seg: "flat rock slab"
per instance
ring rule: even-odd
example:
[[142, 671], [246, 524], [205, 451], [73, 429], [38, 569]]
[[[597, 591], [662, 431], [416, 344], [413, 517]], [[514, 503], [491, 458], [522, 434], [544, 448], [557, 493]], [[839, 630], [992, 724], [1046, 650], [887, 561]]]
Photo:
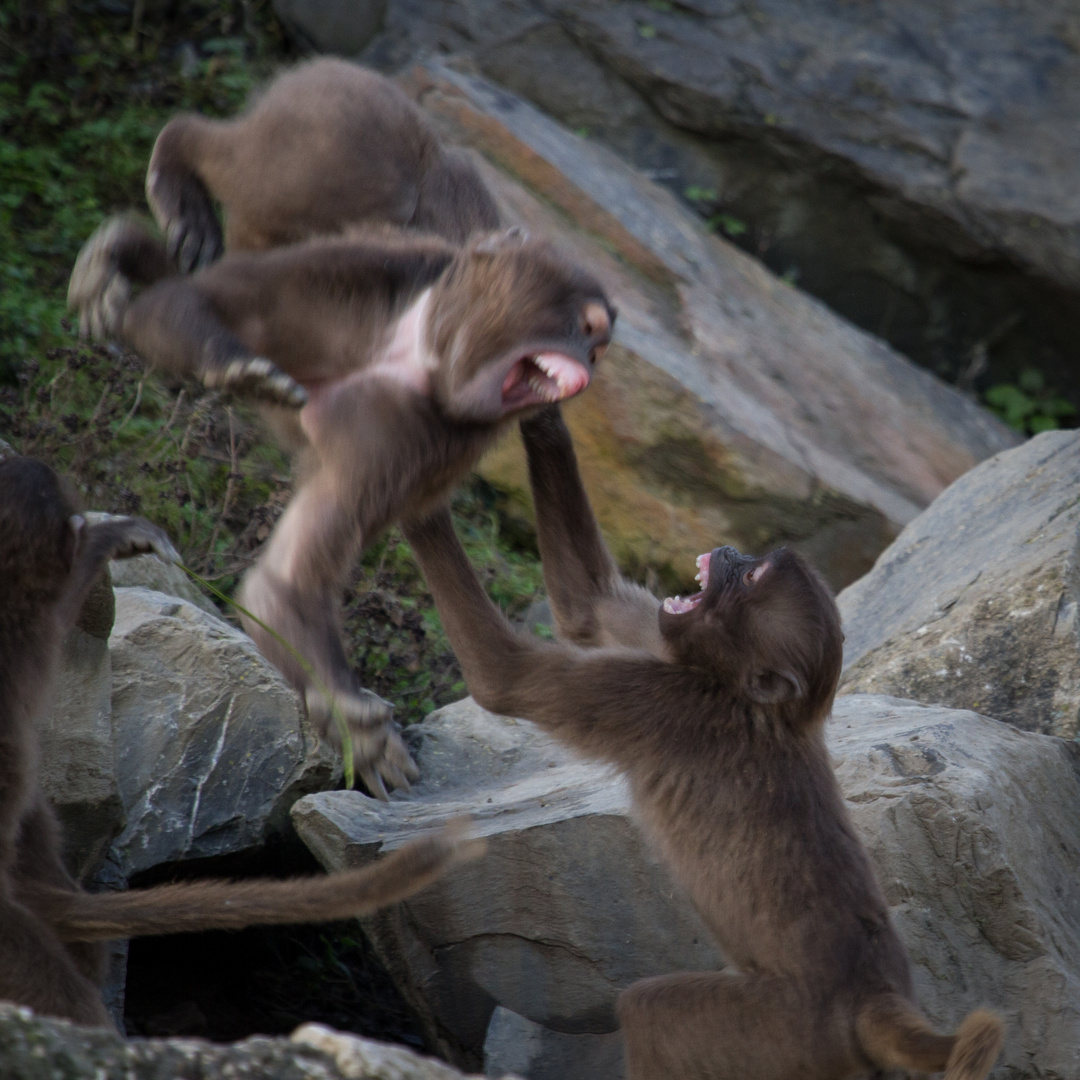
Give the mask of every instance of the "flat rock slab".
[[531, 1080], [564, 1080], [575, 1076], [591, 1077], [597, 1080], [625, 1080], [625, 1065], [621, 1032], [595, 1035], [574, 1035], [553, 1031], [499, 1006], [494, 1010], [484, 1043], [484, 1067], [486, 1076], [499, 1076], [509, 1070]]
[[[526, 722], [492, 717], [467, 700], [442, 710], [419, 727], [421, 780], [411, 796], [380, 804], [350, 792], [323, 793], [300, 800], [292, 811], [297, 830], [326, 867], [333, 869], [367, 860], [452, 815], [471, 811], [491, 846], [486, 857], [455, 870], [435, 886], [366, 924], [397, 982], [449, 1047], [476, 1055], [498, 1006], [549, 1032], [596, 1036], [614, 1030], [612, 1008], [617, 993], [641, 975], [723, 965], [685, 897], [649, 856], [630, 818], [623, 781], [600, 766], [576, 760]], [[972, 1007], [990, 1006], [1003, 1012], [1008, 1028], [1001, 1077], [1080, 1077], [1080, 898], [1074, 886], [1080, 864], [1080, 751], [1074, 743], [1022, 731], [974, 713], [879, 696], [857, 695], [839, 699], [828, 732], [829, 745], [849, 809], [878, 869], [896, 924], [913, 957], [920, 1001], [939, 1028], [953, 1028]], [[526, 1076], [541, 1076], [565, 1052], [559, 1041], [531, 1027], [532, 1036], [499, 1061], [527, 1061]], [[599, 1074], [567, 1068], [566, 1080]]]
[[1077, 623], [1080, 582], [1077, 554], [1080, 541], [1080, 432], [1049, 432], [984, 463], [954, 483], [883, 552], [872, 572], [842, 592], [839, 599], [846, 637], [843, 689], [849, 692], [877, 692], [974, 709], [1022, 728], [1074, 738], [1080, 728], [1080, 628]]
[[288, 822], [288, 809], [298, 796], [334, 782], [334, 756], [302, 719], [295, 694], [244, 633], [184, 600], [139, 587], [116, 589], [117, 617], [109, 642], [112, 670], [112, 715], [118, 754], [118, 782], [129, 822], [112, 849], [112, 857], [124, 878], [159, 864], [238, 852], [258, 846]]
[[[579, 138], [519, 98], [484, 80], [432, 62], [402, 80], [446, 138], [474, 148], [494, 165], [482, 169], [506, 220], [551, 238], [598, 275], [619, 308], [613, 347], [600, 365], [594, 387], [566, 409], [593, 502], [623, 564], [652, 565], [689, 584], [696, 555], [724, 541], [752, 551], [787, 542], [808, 554], [836, 587], [865, 573], [881, 548], [952, 480], [992, 453], [1016, 443], [1017, 436], [975, 403], [789, 285], [732, 245], [708, 233], [699, 219], [667, 192], [600, 146]], [[527, 483], [521, 447], [509, 440], [483, 463], [483, 473], [527, 512]]]
[[290, 1039], [255, 1037], [228, 1046], [190, 1038], [125, 1040], [114, 1031], [79, 1027], [63, 1021], [36, 1016], [29, 1010], [0, 1002], [0, 1074], [7, 1080], [161, 1080], [168, 1077], [189, 1080], [467, 1080], [462, 1073], [442, 1062], [399, 1047], [309, 1024], [299, 1027]]

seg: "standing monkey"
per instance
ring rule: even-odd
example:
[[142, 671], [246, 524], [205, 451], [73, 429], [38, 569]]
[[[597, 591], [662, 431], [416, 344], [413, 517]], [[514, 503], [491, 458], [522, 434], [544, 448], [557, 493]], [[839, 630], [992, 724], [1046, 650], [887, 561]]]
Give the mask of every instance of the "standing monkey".
[[530, 719], [581, 752], [613, 763], [628, 776], [636, 811], [650, 839], [689, 894], [736, 972], [682, 973], [641, 980], [622, 993], [618, 1009], [626, 1047], [629, 1080], [671, 1080], [678, 1077], [729, 1080], [838, 1080], [874, 1069], [946, 1070], [947, 1080], [982, 1080], [1001, 1051], [1002, 1022], [990, 1012], [972, 1012], [954, 1035], [936, 1035], [917, 1007], [907, 953], [894, 931], [868, 856], [853, 830], [822, 737], [840, 673], [843, 636], [835, 603], [818, 575], [787, 549], [752, 559], [724, 546], [698, 558], [700, 593], [662, 602], [622, 579], [597, 527], [580, 481], [570, 438], [556, 407], [523, 422], [546, 585], [562, 641], [549, 644], [514, 630], [488, 600], [457, 540], [446, 510], [406, 527], [476, 701], [494, 712]]
[[[136, 223], [119, 218], [102, 226], [82, 250], [72, 275], [68, 302], [80, 308], [83, 325], [99, 337], [118, 337], [158, 367], [197, 376], [207, 385], [243, 390], [284, 406], [275, 417], [291, 448], [301, 448], [298, 489], [241, 589], [241, 602], [285, 639], [314, 667], [315, 679], [274, 636], [249, 619], [243, 623], [262, 651], [300, 690], [315, 721], [330, 734], [331, 709], [338, 709], [350, 725], [357, 768], [372, 793], [385, 798], [385, 783], [404, 787], [416, 771], [390, 721], [390, 706], [359, 685], [347, 662], [336, 615], [341, 588], [354, 560], [388, 524], [422, 512], [460, 480], [519, 412], [581, 392], [609, 341], [615, 313], [598, 282], [546, 244], [512, 231], [475, 238], [462, 248], [435, 237], [388, 230], [312, 240], [265, 252], [232, 254], [190, 277], [168, 276], [169, 262], [162, 246]], [[135, 283], [150, 286], [132, 299]]]
[[147, 200], [167, 240], [168, 253], [183, 273], [209, 265], [220, 256], [224, 244], [211, 199], [221, 202], [227, 212], [224, 245], [230, 251], [267, 249], [367, 222], [384, 223], [434, 233], [455, 242], [500, 226], [496, 205], [464, 152], [442, 146], [423, 115], [398, 86], [381, 75], [344, 60], [321, 58], [302, 65], [278, 77], [240, 116], [228, 121], [209, 120], [194, 114], [179, 115], [167, 124], [156, 141], [146, 179]]
[[466, 838], [462, 823], [413, 842], [370, 867], [308, 879], [235, 882], [202, 881], [127, 892], [90, 895], [80, 890], [61, 862], [59, 827], [38, 783], [37, 726], [46, 707], [63, 636], [75, 620], [92, 583], [108, 560], [152, 551], [167, 561], [177, 556], [163, 531], [140, 518], [114, 518], [92, 526], [76, 511], [72, 496], [48, 465], [17, 456], [0, 462], [0, 998], [27, 1005], [39, 1012], [89, 1024], [110, 1025], [99, 991], [105, 968], [105, 950], [85, 944], [122, 937], [211, 929], [235, 929], [256, 923], [288, 923], [352, 917], [402, 899], [433, 881], [451, 864], [480, 854], [483, 843]]

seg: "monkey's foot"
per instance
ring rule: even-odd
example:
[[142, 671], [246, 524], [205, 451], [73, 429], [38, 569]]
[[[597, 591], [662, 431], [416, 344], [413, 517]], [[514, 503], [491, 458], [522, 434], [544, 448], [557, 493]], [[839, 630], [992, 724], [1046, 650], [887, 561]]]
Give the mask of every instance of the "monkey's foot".
[[165, 237], [168, 256], [178, 267], [183, 275], [211, 264], [219, 258], [223, 249], [222, 233], [205, 188], [195, 177], [157, 170], [148, 172], [146, 184], [147, 201]]
[[224, 364], [207, 368], [202, 374], [202, 382], [208, 388], [228, 390], [237, 393], [267, 400], [273, 403], [298, 409], [308, 401], [307, 391], [269, 360], [261, 357], [235, 359]]
[[78, 256], [71, 275], [67, 299], [68, 307], [79, 310], [80, 336], [108, 341], [118, 335], [124, 313], [131, 299], [132, 285], [119, 268], [119, 252], [134, 239], [142, 237], [140, 227], [128, 218], [115, 217], [102, 224], [85, 243]]
[[339, 749], [340, 737], [332, 712], [337, 711], [347, 724], [352, 745], [354, 767], [370, 792], [383, 801], [388, 800], [387, 786], [408, 790], [412, 781], [418, 778], [419, 772], [392, 719], [392, 706], [377, 695], [364, 689], [353, 692], [332, 691], [330, 700], [323, 692], [309, 686], [304, 696], [309, 715]]
[[71, 523], [73, 531], [81, 537], [84, 527], [89, 525], [89, 542], [102, 545], [108, 559], [125, 559], [144, 554], [154, 554], [165, 563], [179, 563], [181, 558], [167, 534], [157, 526], [139, 517], [130, 517], [101, 513], [72, 516]]

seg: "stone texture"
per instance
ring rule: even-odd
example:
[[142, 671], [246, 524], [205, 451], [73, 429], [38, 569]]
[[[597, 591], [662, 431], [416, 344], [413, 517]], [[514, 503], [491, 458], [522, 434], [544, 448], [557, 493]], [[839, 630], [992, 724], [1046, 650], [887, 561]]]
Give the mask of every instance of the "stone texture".
[[857, 829], [873, 858], [899, 932], [914, 961], [916, 987], [922, 1007], [940, 1029], [953, 1028], [967, 1011], [982, 1004], [999, 1010], [1006, 1020], [1006, 1042], [995, 1078], [1074, 1078], [1080, 1076], [1080, 900], [1075, 887], [1080, 849], [1080, 748], [1073, 742], [1024, 732], [974, 713], [879, 696], [855, 695], [838, 699], [827, 735], [834, 764]]
[[371, 40], [379, 29], [386, 7], [386, 0], [272, 0], [273, 9], [294, 38], [307, 47], [343, 56], [351, 56], [361, 51]]
[[484, 1067], [486, 1076], [499, 1076], [510, 1070], [530, 1080], [566, 1080], [570, 1077], [585, 1076], [603, 1080], [623, 1080], [625, 1073], [621, 1032], [596, 1035], [575, 1035], [552, 1031], [498, 1005], [494, 1011], [484, 1043]]
[[615, 1031], [614, 1003], [618, 991], [641, 976], [679, 969], [714, 969], [720, 956], [687, 899], [674, 889], [668, 873], [652, 859], [630, 817], [626, 785], [606, 768], [577, 759], [527, 723], [491, 716], [468, 699], [439, 711], [409, 731], [416, 740], [421, 779], [410, 796], [381, 805], [354, 792], [327, 792], [300, 799], [291, 814], [302, 839], [328, 869], [362, 862], [449, 817], [468, 811], [491, 846], [483, 859], [455, 869], [420, 894], [363, 922], [402, 992], [418, 1012], [441, 1051], [459, 1063], [476, 1069], [493, 1009], [499, 1004], [535, 1023], [569, 1034], [599, 1034]]
[[109, 565], [114, 587], [140, 587], [186, 600], [211, 615], [220, 618], [220, 612], [211, 599], [176, 565], [165, 563], [153, 555], [142, 555], [128, 559], [111, 561]]
[[463, 54], [487, 76], [527, 98], [572, 128], [584, 130], [681, 194], [692, 186], [711, 193], [699, 205], [736, 222], [738, 242], [859, 325], [940, 373], [975, 380], [989, 362], [990, 380], [1008, 379], [1033, 361], [1079, 396], [1080, 373], [1072, 362], [1080, 285], [1080, 202], [1074, 176], [1080, 136], [1074, 121], [1080, 102], [1080, 20], [1073, 0], [911, 0], [905, 3], [855, 4], [842, 0], [761, 0], [750, 5], [723, 0], [667, 4], [638, 0], [395, 0], [365, 59], [392, 69], [431, 49]]
[[883, 552], [872, 572], [839, 595], [846, 637], [844, 688], [849, 691], [877, 692], [974, 709], [1025, 729], [1075, 737], [1080, 729], [1080, 632], [1076, 619], [1080, 596], [1080, 432], [1049, 432], [984, 463], [954, 483]]
[[[470, 811], [491, 845], [488, 855], [365, 925], [401, 988], [458, 1057], [475, 1060], [476, 1040], [486, 1038], [499, 1066], [519, 1068], [530, 1080], [557, 1074], [565, 1080], [601, 1076], [584, 1052], [575, 1067], [559, 1034], [596, 1036], [614, 1030], [611, 1007], [618, 992], [641, 975], [722, 965], [683, 895], [647, 856], [629, 818], [624, 783], [604, 768], [574, 759], [523, 721], [491, 717], [468, 700], [434, 714], [419, 730], [422, 779], [412, 796], [381, 805], [344, 791], [303, 798], [292, 810], [299, 832], [328, 869], [363, 861], [450, 815]], [[951, 1029], [975, 1006], [992, 1006], [1006, 1017], [1008, 1038], [997, 1078], [1080, 1077], [1080, 903], [1074, 886], [1080, 855], [1080, 750], [1075, 743], [1025, 732], [971, 712], [872, 695], [840, 697], [826, 737], [855, 824], [874, 860], [900, 933], [912, 955], [919, 998], [935, 1025]], [[587, 1040], [589, 1054], [602, 1052], [602, 1042]], [[492, 1019], [497, 1006], [518, 1015]]]
[[111, 637], [113, 726], [119, 753], [118, 780], [129, 822], [110, 855], [124, 879], [157, 864], [237, 852], [256, 847], [286, 823], [289, 806], [301, 794], [329, 784], [334, 779], [334, 757], [301, 719], [295, 694], [243, 633], [181, 599], [141, 588], [117, 589], [117, 618]]
[[[405, 83], [447, 138], [475, 147], [499, 167], [481, 166], [507, 220], [554, 239], [600, 276], [620, 310], [613, 345], [589, 391], [566, 409], [593, 503], [622, 563], [633, 568], [652, 566], [671, 582], [690, 583], [696, 555], [724, 541], [754, 551], [786, 541], [810, 556], [836, 587], [858, 578], [889, 539], [952, 480], [988, 455], [1016, 442], [1016, 437], [977, 405], [770, 274], [757, 262], [704, 230], [698, 219], [664, 191], [600, 147], [581, 140], [515, 97], [480, 79], [434, 65], [411, 71]], [[523, 456], [514, 438], [486, 458], [481, 471], [526, 515], [528, 504]]]
[[7, 1080], [161, 1080], [166, 1077], [187, 1080], [454, 1080], [464, 1075], [441, 1062], [398, 1047], [308, 1024], [298, 1029], [291, 1039], [256, 1037], [228, 1046], [191, 1039], [126, 1039], [112, 1031], [78, 1027], [63, 1021], [33, 1016], [30, 1010], [0, 1003], [0, 1074]]

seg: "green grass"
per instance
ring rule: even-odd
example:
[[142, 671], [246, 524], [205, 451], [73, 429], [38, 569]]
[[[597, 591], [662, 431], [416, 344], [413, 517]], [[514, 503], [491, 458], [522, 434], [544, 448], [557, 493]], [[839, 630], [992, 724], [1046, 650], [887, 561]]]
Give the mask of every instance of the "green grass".
[[[163, 124], [180, 109], [228, 116], [280, 65], [292, 58], [266, 0], [184, 4], [170, 21], [151, 4], [138, 35], [133, 37], [130, 15], [112, 14], [96, 0], [24, 4], [0, 0], [0, 437], [73, 477], [91, 509], [141, 514], [168, 529], [188, 565], [229, 593], [254, 559], [291, 493], [289, 465], [248, 406], [190, 384], [171, 384], [145, 373], [141, 360], [127, 353], [79, 343], [64, 309], [67, 279], [80, 246], [102, 219], [116, 210], [144, 209], [143, 180], [153, 141]], [[397, 716], [407, 723], [464, 694], [462, 678], [411, 552], [394, 531], [368, 551], [346, 596], [346, 628], [353, 661], [366, 684], [398, 705]], [[477, 481], [455, 499], [455, 516], [470, 555], [495, 599], [512, 613], [522, 610], [542, 587], [535, 553], [504, 535], [491, 491]]]

